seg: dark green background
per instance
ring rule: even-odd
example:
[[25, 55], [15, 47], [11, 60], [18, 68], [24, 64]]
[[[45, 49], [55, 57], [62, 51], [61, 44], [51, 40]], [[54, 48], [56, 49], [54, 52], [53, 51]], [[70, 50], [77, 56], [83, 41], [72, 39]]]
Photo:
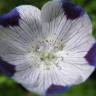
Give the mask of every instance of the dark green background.
[[[90, 78], [84, 83], [76, 86], [74, 86], [68, 90], [68, 91], [63, 94], [59, 94], [55, 96], [96, 96], [96, 72], [94, 72]], [[2, 74], [0, 76], [0, 96], [38, 96], [32, 93], [30, 93], [26, 91], [12, 80], [10, 78], [6, 77]], [[19, 5], [26, 4], [31, 4], [40, 8], [41, 8], [41, 7], [44, 3], [48, 1], [49, 0], [0, 0], [0, 15], [5, 14], [3, 13], [7, 12], [13, 8]], [[72, 0], [74, 3], [79, 4], [82, 6], [92, 19], [93, 27], [93, 34], [95, 38], [96, 36], [96, 0]]]

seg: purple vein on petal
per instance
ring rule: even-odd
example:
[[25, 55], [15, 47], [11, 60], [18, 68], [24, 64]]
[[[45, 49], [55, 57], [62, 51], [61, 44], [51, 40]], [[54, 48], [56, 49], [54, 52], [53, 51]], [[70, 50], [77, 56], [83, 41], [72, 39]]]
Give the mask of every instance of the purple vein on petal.
[[64, 93], [69, 87], [67, 86], [56, 85], [52, 84], [47, 90], [46, 94], [48, 95], [46, 96], [52, 96], [56, 94]]
[[18, 26], [19, 25], [19, 21], [20, 17], [18, 11], [15, 9], [17, 8], [14, 9], [8, 13], [4, 14], [5, 15], [0, 16], [0, 25], [4, 26], [2, 27], [14, 26]]
[[64, 10], [65, 16], [66, 14], [67, 19], [71, 19], [72, 20], [80, 17], [84, 15], [85, 12], [84, 11], [79, 5], [73, 4], [69, 2], [65, 2], [62, 0], [62, 6]]
[[89, 64], [95, 66], [96, 68], [96, 42], [88, 52], [85, 57], [85, 58], [88, 62]]
[[5, 61], [0, 57], [0, 71], [4, 74], [10, 77], [12, 77], [16, 71], [15, 69], [15, 65], [9, 64], [9, 63]]

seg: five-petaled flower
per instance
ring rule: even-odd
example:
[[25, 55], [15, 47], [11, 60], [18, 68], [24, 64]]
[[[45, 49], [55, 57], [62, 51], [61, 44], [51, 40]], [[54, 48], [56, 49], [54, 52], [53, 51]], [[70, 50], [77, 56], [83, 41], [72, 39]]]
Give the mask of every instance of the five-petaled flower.
[[42, 95], [59, 93], [63, 92], [70, 86], [78, 84], [84, 82], [90, 75], [94, 70], [96, 65], [96, 47], [95, 40], [92, 35], [92, 25], [90, 20], [88, 16], [80, 6], [71, 3], [58, 0], [57, 1], [53, 0], [55, 1], [50, 1], [43, 6], [41, 10], [41, 11], [37, 8], [33, 6], [29, 5], [24, 5], [17, 7], [8, 13], [0, 17], [0, 70], [4, 73], [9, 76], [30, 91], [35, 92]]

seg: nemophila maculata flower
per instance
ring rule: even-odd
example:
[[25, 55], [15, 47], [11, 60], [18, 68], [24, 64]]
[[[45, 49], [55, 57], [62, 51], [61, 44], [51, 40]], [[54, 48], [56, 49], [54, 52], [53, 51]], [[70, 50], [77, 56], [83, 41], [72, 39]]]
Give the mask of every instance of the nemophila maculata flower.
[[9, 76], [24, 87], [30, 91], [33, 92], [46, 96], [47, 95], [51, 95], [59, 93], [63, 93], [69, 87], [73, 85], [79, 84], [85, 81], [91, 74], [94, 70], [96, 66], [96, 45], [95, 40], [92, 35], [92, 25], [89, 17], [85, 11], [78, 5], [67, 2], [57, 0], [57, 1], [53, 0], [55, 1], [50, 1], [43, 6], [41, 10], [31, 5], [24, 5], [17, 7], [8, 13], [0, 17], [0, 70], [8, 76]]

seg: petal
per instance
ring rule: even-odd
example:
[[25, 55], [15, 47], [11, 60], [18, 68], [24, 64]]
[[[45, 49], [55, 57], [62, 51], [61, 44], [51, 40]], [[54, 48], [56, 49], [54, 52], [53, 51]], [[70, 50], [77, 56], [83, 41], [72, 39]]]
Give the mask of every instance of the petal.
[[[28, 66], [29, 68], [30, 64], [28, 64], [28, 61], [26, 55], [31, 51], [33, 46], [34, 46], [34, 41], [36, 44], [37, 40], [37, 36], [38, 38], [42, 38], [40, 37], [41, 32], [40, 11], [39, 9], [33, 6], [29, 5], [23, 5], [25, 6], [21, 6], [17, 7], [8, 13], [3, 15], [3, 16], [0, 17], [0, 57], [1, 57], [3, 61], [0, 63], [7, 62], [6, 65], [7, 67], [7, 63], [12, 65], [16, 65], [15, 69], [16, 71], [21, 70], [25, 70], [25, 64], [27, 68]], [[2, 67], [2, 65], [6, 66], [4, 64], [0, 64]], [[6, 72], [6, 69], [4, 66], [5, 70]]]
[[[57, 64], [57, 68], [60, 70], [59, 73], [60, 75], [58, 76], [57, 74], [58, 78], [62, 78], [62, 82], [66, 82], [63, 84], [72, 85], [79, 84], [83, 82], [88, 79], [88, 78], [94, 70], [95, 68], [94, 66], [90, 66], [87, 61], [86, 61], [84, 57], [86, 56], [84, 55], [88, 52], [76, 52], [78, 53], [66, 50], [64, 50], [59, 52], [58, 52], [56, 56], [58, 57], [57, 61], [55, 63]], [[72, 75], [73, 73], [74, 75], [74, 76]]]
[[59, 0], [55, 1], [50, 1], [43, 6], [42, 11], [42, 19], [45, 21], [49, 22], [63, 14], [66, 15], [67, 19], [72, 19], [72, 20], [81, 17], [79, 16], [83, 16], [85, 12], [84, 11], [79, 5], [73, 4], [69, 2], [66, 2], [62, 0]]
[[[21, 32], [23, 28], [24, 33], [23, 31], [22, 34], [23, 36], [23, 33], [25, 37], [27, 34], [29, 38], [30, 37], [32, 40], [31, 39], [31, 43], [33, 39], [34, 40], [35, 39], [36, 41], [39, 37], [40, 39], [41, 34], [42, 36], [41, 32], [42, 34], [41, 30], [42, 32], [41, 19], [40, 21], [41, 17], [40, 19], [41, 14], [40, 10], [37, 8], [33, 6], [29, 5], [22, 5], [24, 6], [17, 7], [17, 9], [19, 13], [21, 18], [19, 22], [20, 24], [19, 23], [21, 30]], [[19, 29], [18, 31], [20, 31]]]
[[40, 95], [41, 93], [41, 95], [45, 94], [45, 91], [46, 85], [44, 89], [44, 85], [42, 85], [43, 83], [41, 82], [44, 82], [44, 78], [41, 77], [41, 71], [43, 70], [37, 69], [28, 68], [25, 70], [23, 70], [16, 72], [14, 76], [13, 75], [13, 79], [14, 79], [19, 83], [23, 85], [21, 86], [23, 86], [28, 90], [31, 92], [34, 92]]
[[[43, 28], [42, 28], [44, 36], [46, 37], [47, 36], [51, 38], [52, 39], [51, 33], [52, 35], [56, 34], [56, 35], [60, 33], [58, 32], [59, 33], [55, 32], [58, 31], [61, 27], [62, 26], [58, 26], [60, 24], [61, 25], [62, 24], [61, 20], [64, 22], [62, 23], [66, 22], [66, 17], [63, 16], [63, 11], [61, 7], [62, 3], [57, 1], [50, 1], [44, 5], [41, 12], [41, 17], [42, 21], [43, 25], [42, 23], [43, 27], [42, 25]], [[57, 36], [53, 37], [53, 40], [55, 37]], [[64, 19], [61, 18], [65, 17], [64, 18]], [[57, 26], [59, 27], [57, 29]]]
[[90, 49], [86, 55], [85, 58], [88, 62], [89, 64], [95, 66], [96, 68], [96, 42]]
[[[57, 93], [63, 93], [68, 87], [69, 86], [65, 86], [64, 82], [61, 81], [63, 81], [61, 77], [60, 78], [60, 73], [59, 75], [52, 70], [51, 71], [49, 70], [44, 70], [40, 69], [33, 71], [31, 70], [33, 69], [28, 69], [30, 70], [28, 74], [28, 71], [24, 72], [25, 76], [21, 76], [23, 74], [18, 73], [18, 75], [17, 76], [20, 76], [18, 77], [16, 78], [18, 78], [18, 81], [20, 81], [22, 77], [22, 79], [21, 84], [27, 89], [32, 92], [34, 92], [40, 95], [40, 94], [45, 96], [48, 95], [48, 96], [50, 95], [48, 94], [53, 95]], [[54, 85], [54, 87], [56, 89], [52, 89], [51, 87], [53, 87], [53, 86], [50, 85]], [[16, 75], [17, 73], [16, 72], [15, 77]], [[59, 79], [59, 83], [58, 81]], [[63, 87], [64, 86], [66, 87]], [[19, 79], [20, 78], [20, 80]]]
[[[84, 38], [88, 36], [89, 36], [89, 39], [91, 35], [92, 37], [92, 25], [90, 19], [86, 13], [84, 11], [79, 5], [71, 4], [73, 3], [66, 2], [59, 0], [55, 1], [55, 0], [53, 1], [49, 1], [47, 4], [46, 3], [42, 9], [41, 16], [43, 24], [43, 33], [45, 37], [45, 40], [48, 42], [49, 46], [55, 46], [60, 47], [60, 45], [62, 45], [66, 47], [66, 49], [70, 47], [72, 47], [76, 46], [76, 44], [80, 45], [80, 42], [83, 43], [86, 41], [87, 42]], [[76, 43], [74, 42], [77, 41]], [[83, 41], [80, 41], [81, 40]], [[92, 41], [93, 43], [93, 40]]]
[[87, 51], [91, 48], [95, 41], [95, 39], [92, 35], [87, 33], [87, 32], [86, 30], [84, 34], [84, 31], [83, 31], [74, 36], [70, 39], [68, 40], [70, 41], [66, 42], [65, 46], [65, 50], [68, 50], [72, 52], [76, 53], [85, 52], [83, 53], [87, 52], [89, 52]]

